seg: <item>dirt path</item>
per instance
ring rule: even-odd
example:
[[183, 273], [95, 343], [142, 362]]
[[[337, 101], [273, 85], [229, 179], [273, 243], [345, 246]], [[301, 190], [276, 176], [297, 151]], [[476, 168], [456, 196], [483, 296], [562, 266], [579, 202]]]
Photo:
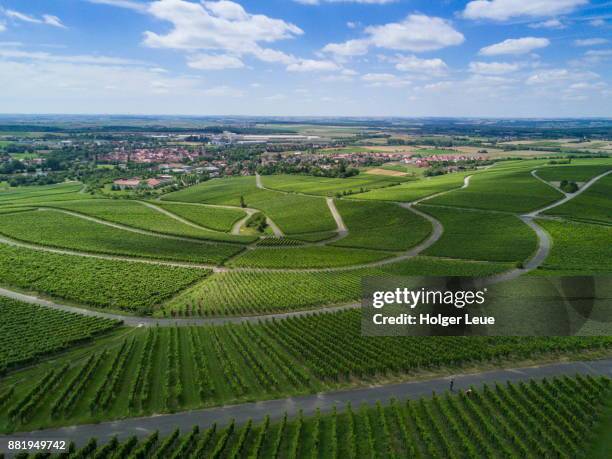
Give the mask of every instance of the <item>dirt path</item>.
[[531, 171], [531, 175], [538, 180], [543, 183], [551, 187], [557, 191], [565, 196], [568, 196], [569, 194], [563, 191], [563, 190], [556, 186], [554, 184], [543, 179], [537, 174], [538, 169], [535, 169]]
[[199, 225], [186, 219], [163, 208], [157, 205], [153, 204], [149, 202], [141, 201], [136, 201], [143, 205], [154, 210], [188, 226], [201, 230], [215, 233], [224, 234], [228, 233], [221, 231]]
[[334, 199], [330, 197], [326, 199], [327, 204], [337, 225], [337, 233], [348, 233], [348, 230], [340, 214], [335, 205]]
[[162, 438], [170, 434], [178, 427], [184, 435], [196, 424], [203, 430], [216, 423], [220, 427], [234, 420], [238, 426], [250, 421], [257, 422], [263, 421], [268, 414], [273, 422], [281, 419], [286, 413], [293, 418], [301, 410], [306, 417], [315, 414], [317, 409], [324, 413], [329, 413], [336, 407], [341, 411], [349, 402], [355, 409], [364, 404], [372, 406], [379, 402], [386, 403], [393, 398], [400, 400], [430, 397], [432, 393], [444, 394], [448, 391], [451, 378], [454, 379], [454, 387], [456, 391], [465, 390], [471, 387], [480, 388], [487, 384], [527, 381], [566, 375], [573, 376], [577, 374], [612, 377], [612, 359], [589, 361], [561, 362], [538, 366], [502, 369], [469, 374], [460, 374], [423, 380], [336, 391], [288, 398], [233, 405], [139, 418], [131, 418], [107, 422], [50, 429], [0, 436], [0, 448], [10, 439], [39, 440], [63, 439], [73, 441], [79, 446], [83, 446], [90, 438], [96, 437], [100, 444], [105, 444], [115, 436], [121, 441], [133, 435], [143, 439], [157, 430]]

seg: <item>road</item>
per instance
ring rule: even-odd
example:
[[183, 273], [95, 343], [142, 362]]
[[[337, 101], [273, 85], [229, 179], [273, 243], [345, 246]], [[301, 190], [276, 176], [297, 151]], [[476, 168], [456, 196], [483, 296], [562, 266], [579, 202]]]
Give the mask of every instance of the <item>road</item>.
[[340, 214], [335, 205], [333, 198], [327, 198], [326, 201], [329, 209], [337, 225], [337, 232], [341, 234], [349, 232]]
[[197, 424], [203, 429], [215, 424], [222, 425], [228, 424], [233, 418], [238, 424], [245, 424], [250, 418], [255, 422], [262, 421], [267, 414], [274, 420], [281, 419], [286, 412], [289, 416], [295, 416], [301, 409], [304, 415], [313, 415], [318, 408], [323, 412], [330, 412], [335, 406], [342, 410], [347, 403], [357, 406], [364, 404], [374, 405], [378, 400], [384, 403], [393, 398], [400, 400], [413, 399], [430, 396], [433, 392], [442, 393], [449, 389], [450, 378], [455, 380], [455, 391], [464, 390], [470, 387], [478, 388], [486, 384], [524, 381], [530, 379], [548, 378], [561, 375], [589, 374], [612, 377], [612, 359], [604, 360], [555, 363], [540, 366], [511, 369], [503, 369], [471, 374], [456, 375], [425, 380], [331, 392], [281, 399], [234, 405], [170, 414], [120, 420], [116, 421], [14, 434], [9, 436], [0, 436], [0, 445], [5, 444], [8, 439], [42, 440], [65, 439], [73, 441], [81, 447], [92, 437], [96, 437], [101, 444], [108, 442], [115, 435], [121, 440], [133, 435], [142, 438], [158, 430], [162, 438], [178, 428], [184, 433]]

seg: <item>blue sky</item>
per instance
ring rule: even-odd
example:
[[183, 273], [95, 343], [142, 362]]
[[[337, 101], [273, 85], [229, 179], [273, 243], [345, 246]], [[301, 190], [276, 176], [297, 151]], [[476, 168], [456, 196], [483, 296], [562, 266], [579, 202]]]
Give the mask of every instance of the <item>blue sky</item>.
[[221, 115], [459, 116], [534, 117], [612, 116], [612, 0], [240, 0], [230, 1], [160, 0], [0, 0], [0, 113], [90, 113]]

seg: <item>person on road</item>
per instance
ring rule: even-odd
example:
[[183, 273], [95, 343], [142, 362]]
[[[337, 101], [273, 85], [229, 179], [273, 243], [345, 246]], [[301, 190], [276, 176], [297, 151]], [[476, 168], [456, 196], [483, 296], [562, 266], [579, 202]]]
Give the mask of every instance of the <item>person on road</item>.
[[450, 382], [450, 391], [453, 392], [454, 392], [454, 379], [451, 379]]

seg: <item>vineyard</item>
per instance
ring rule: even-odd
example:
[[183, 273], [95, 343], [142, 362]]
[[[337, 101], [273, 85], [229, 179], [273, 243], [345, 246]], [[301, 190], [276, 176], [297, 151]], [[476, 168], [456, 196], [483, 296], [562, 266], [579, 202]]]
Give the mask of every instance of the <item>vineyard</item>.
[[[442, 337], [425, 339], [396, 337], [362, 337], [361, 332], [361, 317], [359, 309], [276, 321], [223, 326], [135, 329], [112, 340], [107, 340], [30, 369], [6, 376], [0, 384], [0, 393], [11, 391], [10, 402], [0, 409], [0, 431], [92, 422], [126, 416], [135, 416], [316, 392], [326, 389], [350, 386], [358, 381], [374, 383], [413, 374], [451, 368], [468, 367], [488, 362], [519, 361], [546, 355], [609, 348], [612, 344], [611, 337], [575, 338], [546, 338]], [[27, 418], [16, 418], [10, 413], [28, 399], [30, 393], [47, 384], [51, 378], [54, 382], [38, 398]], [[70, 406], [62, 408], [65, 388], [79, 385], [77, 390], [71, 390]], [[20, 349], [19, 342], [12, 342], [12, 349]]]
[[[537, 175], [544, 180], [551, 182], [559, 182], [565, 180], [579, 182], [585, 182], [594, 177], [607, 171], [612, 167], [612, 162], [606, 164], [578, 165], [574, 164], [563, 166], [553, 166], [542, 168], [537, 170]], [[598, 163], [605, 160], [594, 160]]]
[[289, 311], [349, 302], [359, 300], [362, 292], [361, 280], [363, 276], [407, 276], [422, 275], [441, 276], [450, 275], [483, 277], [511, 269], [510, 265], [498, 263], [474, 262], [440, 259], [429, 257], [416, 257], [411, 259], [374, 268], [357, 269], [334, 272], [316, 272], [306, 273], [274, 272], [272, 279], [270, 273], [252, 272], [228, 272], [216, 273], [165, 303], [157, 315], [180, 316], [211, 316], [259, 314]]
[[431, 231], [431, 225], [425, 219], [406, 209], [394, 204], [337, 200], [336, 206], [349, 230], [348, 236], [332, 244], [333, 246], [402, 251], [414, 246], [425, 240]]
[[121, 309], [144, 314], [151, 312], [152, 307], [209, 275], [211, 271], [195, 268], [164, 266], [133, 262], [95, 259], [85, 257], [52, 253], [0, 244], [0, 283], [40, 292], [57, 297], [101, 308]]
[[94, 336], [107, 332], [118, 326], [119, 322], [111, 320], [82, 316], [78, 314], [57, 311], [0, 297], [0, 374], [13, 367], [35, 362], [45, 354], [68, 349], [73, 345], [91, 340]]
[[264, 176], [265, 184], [267, 188], [274, 190], [326, 196], [334, 196], [338, 194], [351, 194], [398, 185], [409, 180], [403, 177], [395, 177], [376, 175], [359, 174], [358, 176], [346, 178], [333, 178], [306, 176], [294, 176], [280, 175]]
[[195, 427], [182, 435], [178, 430], [162, 439], [157, 432], [141, 439], [131, 437], [122, 441], [115, 439], [106, 444], [98, 444], [94, 438], [80, 449], [74, 448], [71, 457], [131, 457], [214, 458], [229, 457], [270, 458], [281, 457], [309, 459], [315, 457], [333, 458], [396, 457], [519, 457], [530, 458], [555, 457], [575, 457], [583, 455], [593, 430], [602, 422], [604, 409], [611, 392], [609, 379], [585, 376], [546, 379], [518, 383], [496, 384], [457, 394], [446, 393], [416, 400], [391, 400], [385, 404], [350, 406], [323, 414], [318, 410], [307, 416], [301, 412], [293, 418], [286, 416], [273, 422], [268, 416], [260, 423], [213, 425], [206, 428]]
[[235, 223], [246, 215], [242, 210], [196, 205], [181, 204], [165, 202], [155, 202], [156, 205], [198, 225], [217, 231], [229, 232]]
[[35, 211], [6, 215], [0, 222], [0, 233], [12, 238], [32, 243], [97, 253], [138, 257], [218, 264], [241, 251], [242, 247], [237, 245], [204, 243], [159, 237], [127, 231], [85, 220], [81, 218], [52, 211]]
[[537, 245], [537, 239], [534, 232], [516, 216], [482, 211], [470, 211], [424, 205], [418, 208], [431, 215], [441, 222], [445, 230], [440, 240], [424, 252], [428, 255], [464, 259], [513, 262], [523, 261], [528, 258], [535, 252]]

